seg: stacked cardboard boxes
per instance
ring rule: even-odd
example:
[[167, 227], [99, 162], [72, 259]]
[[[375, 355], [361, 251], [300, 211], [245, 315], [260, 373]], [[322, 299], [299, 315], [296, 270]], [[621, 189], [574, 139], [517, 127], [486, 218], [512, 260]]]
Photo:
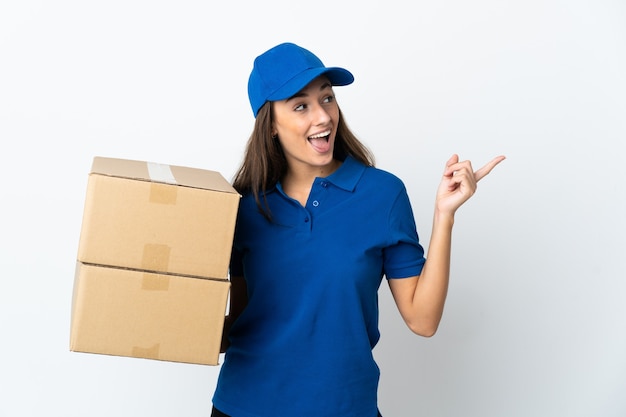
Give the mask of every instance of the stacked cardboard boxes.
[[89, 176], [78, 253], [73, 295], [69, 350], [74, 351], [212, 365], [217, 365], [229, 288], [228, 271], [237, 212], [240, 196], [218, 172], [122, 159], [95, 157]]

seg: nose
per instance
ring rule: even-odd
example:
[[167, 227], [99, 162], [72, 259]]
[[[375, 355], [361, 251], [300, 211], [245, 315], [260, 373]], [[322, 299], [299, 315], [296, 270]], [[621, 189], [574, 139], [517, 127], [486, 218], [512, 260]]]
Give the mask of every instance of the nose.
[[313, 121], [315, 125], [320, 125], [327, 124], [331, 119], [330, 115], [325, 107], [320, 104], [317, 104], [313, 112]]

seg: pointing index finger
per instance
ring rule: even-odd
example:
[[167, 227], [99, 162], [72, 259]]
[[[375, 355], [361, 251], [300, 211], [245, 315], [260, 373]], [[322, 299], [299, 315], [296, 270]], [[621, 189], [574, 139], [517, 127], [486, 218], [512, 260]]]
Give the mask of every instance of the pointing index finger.
[[475, 179], [477, 181], [481, 180], [483, 178], [491, 172], [493, 168], [501, 162], [506, 158], [506, 157], [502, 155], [493, 159], [489, 162], [479, 169], [474, 173]]

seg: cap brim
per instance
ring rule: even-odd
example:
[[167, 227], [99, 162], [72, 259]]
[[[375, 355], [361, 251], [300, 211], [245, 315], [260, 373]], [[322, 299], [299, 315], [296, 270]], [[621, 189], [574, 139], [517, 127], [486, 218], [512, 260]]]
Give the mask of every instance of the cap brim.
[[331, 67], [329, 68], [315, 68], [304, 71], [295, 76], [268, 97], [267, 100], [272, 101], [285, 100], [295, 95], [305, 87], [312, 81], [321, 75], [326, 75], [333, 86], [343, 86], [351, 84], [354, 80], [354, 76], [348, 70], [337, 67]]

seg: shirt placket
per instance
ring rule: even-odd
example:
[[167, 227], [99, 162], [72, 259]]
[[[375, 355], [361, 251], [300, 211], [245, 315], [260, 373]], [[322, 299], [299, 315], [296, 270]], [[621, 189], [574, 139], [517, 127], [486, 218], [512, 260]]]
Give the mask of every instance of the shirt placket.
[[306, 209], [309, 216], [307, 221], [311, 228], [313, 225], [313, 221], [319, 214], [324, 208], [325, 197], [326, 197], [329, 185], [329, 183], [326, 179], [318, 178], [313, 183], [309, 197], [308, 201], [307, 199]]

